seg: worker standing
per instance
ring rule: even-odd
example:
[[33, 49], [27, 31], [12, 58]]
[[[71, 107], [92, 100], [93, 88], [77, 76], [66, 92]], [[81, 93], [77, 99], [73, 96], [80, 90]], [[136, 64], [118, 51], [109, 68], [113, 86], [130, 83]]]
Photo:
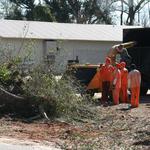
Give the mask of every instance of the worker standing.
[[128, 69], [131, 64], [132, 58], [129, 54], [126, 48], [122, 48], [122, 52], [120, 54], [120, 62], [125, 62], [126, 64], [126, 66]]
[[131, 65], [131, 70], [128, 75], [128, 85], [131, 91], [131, 107], [132, 107], [134, 108], [139, 106], [139, 101], [140, 91], [141, 77], [141, 73], [136, 69], [136, 65], [134, 64]]
[[116, 60], [116, 58], [117, 54], [121, 53], [123, 48], [123, 45], [119, 44], [121, 45], [114, 45], [110, 50], [107, 55], [111, 60], [113, 66], [114, 64], [115, 66]]
[[121, 78], [121, 84], [120, 95], [120, 99], [122, 103], [127, 103], [128, 101], [127, 89], [128, 87], [128, 70], [126, 68], [126, 63], [125, 62], [121, 62], [120, 64]]
[[105, 64], [103, 64], [100, 70], [100, 72], [102, 83], [102, 102], [104, 105], [107, 101], [108, 103], [108, 97], [110, 94], [110, 90], [112, 78], [113, 76], [112, 77], [113, 69], [114, 68], [111, 64], [111, 59], [107, 57], [106, 58]]
[[[119, 44], [121, 45], [114, 45], [110, 50], [107, 55], [110, 59], [111, 57], [112, 65], [116, 65], [115, 64], [117, 61], [118, 63], [123, 61], [126, 62], [128, 68], [131, 62], [131, 58], [132, 59], [130, 55], [129, 56], [128, 52], [126, 48], [124, 48], [123, 44]], [[134, 42], [130, 42], [129, 45], [134, 45]]]
[[114, 75], [113, 84], [112, 82], [113, 89], [113, 93], [112, 91], [113, 96], [113, 100], [114, 104], [115, 105], [119, 104], [119, 97], [121, 85], [121, 75], [120, 68], [120, 64], [117, 63], [113, 74]]

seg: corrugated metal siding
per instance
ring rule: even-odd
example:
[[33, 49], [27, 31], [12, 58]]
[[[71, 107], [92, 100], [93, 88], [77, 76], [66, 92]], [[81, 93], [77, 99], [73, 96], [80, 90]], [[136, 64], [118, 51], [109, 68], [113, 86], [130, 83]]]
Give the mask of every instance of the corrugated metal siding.
[[0, 20], [0, 36], [6, 38], [25, 38], [42, 39], [46, 39], [65, 40], [77, 40], [96, 41], [122, 41], [122, 30], [123, 26], [107, 25], [100, 25], [78, 24], [58, 23], [47, 22], [27, 21], [26, 21], [6, 20]]

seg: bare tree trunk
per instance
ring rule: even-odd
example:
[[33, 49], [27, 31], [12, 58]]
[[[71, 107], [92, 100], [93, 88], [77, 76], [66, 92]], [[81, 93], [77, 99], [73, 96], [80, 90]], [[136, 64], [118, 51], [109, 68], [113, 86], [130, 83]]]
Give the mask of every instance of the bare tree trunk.
[[123, 0], [121, 0], [121, 13], [120, 17], [121, 21], [120, 19], [120, 25], [123, 25]]
[[127, 19], [126, 23], [129, 25], [133, 25], [134, 23], [134, 17], [135, 13], [134, 13], [133, 0], [128, 0], [129, 10], [128, 18]]
[[[148, 2], [148, 11], [149, 19], [150, 21], [150, 6]], [[149, 22], [149, 23], [150, 23], [150, 22]]]
[[129, 10], [129, 19], [130, 17], [129, 25], [134, 25], [134, 12], [133, 7], [130, 7]]

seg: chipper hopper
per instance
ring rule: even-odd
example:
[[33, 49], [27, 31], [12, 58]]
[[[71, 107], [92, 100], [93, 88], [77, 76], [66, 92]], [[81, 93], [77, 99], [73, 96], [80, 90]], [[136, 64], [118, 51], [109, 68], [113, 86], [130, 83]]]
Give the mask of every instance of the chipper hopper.
[[[73, 76], [77, 82], [75, 83], [80, 89], [81, 94], [86, 93], [90, 94], [92, 97], [96, 91], [97, 92], [101, 90], [101, 80], [99, 71], [100, 67], [100, 65], [88, 64], [72, 64], [74, 65], [70, 65], [67, 70], [67, 73], [71, 74], [71, 76]], [[81, 85], [78, 86], [78, 84], [79, 84]]]

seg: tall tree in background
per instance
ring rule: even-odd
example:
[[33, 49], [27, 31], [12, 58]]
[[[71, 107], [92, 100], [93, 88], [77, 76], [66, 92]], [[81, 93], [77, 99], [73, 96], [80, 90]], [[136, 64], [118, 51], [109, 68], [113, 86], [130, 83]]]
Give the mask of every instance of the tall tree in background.
[[35, 0], [10, 0], [11, 3], [15, 4], [17, 8], [22, 10], [25, 12], [22, 12], [22, 16], [23, 16], [28, 20], [33, 20], [34, 18], [33, 13], [35, 6], [34, 2], [35, 4]]
[[71, 13], [74, 20], [78, 23], [87, 23], [91, 24], [96, 23], [102, 23], [109, 24], [113, 23], [111, 21], [111, 17], [109, 15], [109, 11], [106, 10], [101, 7], [103, 5], [99, 5], [98, 1], [96, 0], [87, 0], [83, 1], [77, 0], [68, 0], [68, 3], [71, 9]]
[[[127, 16], [126, 22], [124, 22], [128, 25], [134, 25], [135, 23], [135, 18], [136, 14], [137, 14], [141, 11], [144, 6], [150, 2], [150, 0], [118, 0], [117, 2], [121, 1], [119, 2], [121, 2], [121, 7], [119, 11], [122, 13], [120, 14], [122, 14], [120, 19], [121, 19], [120, 25], [121, 23], [122, 25], [123, 19], [124, 21], [123, 17], [123, 13], [125, 13]], [[115, 9], [118, 10], [118, 8]], [[140, 21], [140, 18], [139, 19]]]
[[110, 18], [111, 20], [111, 24], [112, 22], [112, 17], [113, 19], [112, 13], [113, 15], [116, 7], [116, 5], [112, 5], [117, 2], [119, 1], [117, 0], [96, 0], [98, 5], [98, 6], [103, 13], [102, 13], [104, 16], [104, 18], [109, 20]]
[[87, 23], [91, 24], [94, 23], [102, 23], [111, 24], [111, 17], [109, 16], [109, 12], [104, 9], [103, 10], [100, 6], [102, 5], [99, 5], [97, 0], [44, 0], [45, 4], [50, 8], [52, 13], [55, 17], [58, 22], [67, 22], [84, 23], [84, 24]]
[[67, 22], [71, 22], [70, 17], [70, 9], [68, 5], [66, 0], [43, 0], [48, 8], [49, 8], [52, 13], [52, 14], [57, 22], [62, 22], [66, 23]]
[[[37, 0], [1, 0], [0, 3], [0, 17], [2, 18], [20, 20], [24, 20], [22, 19], [29, 20], [47, 21], [68, 22], [78, 23], [89, 24], [100, 23], [107, 24], [112, 24], [112, 20], [114, 12], [117, 11], [121, 12], [120, 17], [120, 22], [121, 26], [125, 21], [125, 24], [131, 25], [135, 24], [135, 20], [138, 13], [138, 23], [142, 23], [143, 22], [143, 18], [141, 18], [140, 13], [142, 9], [146, 4], [150, 2], [150, 0], [39, 0], [39, 4]], [[150, 10], [148, 8], [146, 13], [146, 11], [145, 10], [145, 14], [149, 14]], [[147, 18], [145, 16], [144, 23]]]
[[5, 18], [10, 19], [19, 19], [19, 20], [23, 19], [30, 20], [49, 21], [66, 22], [70, 22], [88, 24], [98, 23], [111, 24], [112, 22], [110, 15], [110, 11], [108, 5], [105, 5], [105, 0], [55, 0], [42, 0], [43, 3], [40, 3], [40, 1], [38, 5], [36, 0], [6, 0], [9, 1], [11, 5], [14, 5], [13, 10], [14, 11], [6, 13]]
[[120, 25], [123, 25], [123, 13], [124, 7], [123, 0], [121, 0], [121, 8], [120, 21]]
[[13, 10], [13, 13], [8, 13], [5, 18], [10, 19], [14, 19], [17, 20], [15, 19], [23, 20], [21, 19], [32, 20], [49, 21], [53, 21], [54, 20], [53, 16], [52, 16], [50, 11], [47, 7], [40, 4], [35, 4], [35, 0], [9, 0], [9, 3], [15, 6]]
[[17, 11], [16, 13], [16, 8], [15, 4], [9, 2], [11, 1], [8, 0], [1, 0], [0, 3], [0, 17], [2, 18], [6, 18], [4, 17], [11, 15], [9, 14], [14, 14], [14, 10], [17, 16], [18, 14], [18, 18], [20, 18], [19, 14], [18, 13]]

